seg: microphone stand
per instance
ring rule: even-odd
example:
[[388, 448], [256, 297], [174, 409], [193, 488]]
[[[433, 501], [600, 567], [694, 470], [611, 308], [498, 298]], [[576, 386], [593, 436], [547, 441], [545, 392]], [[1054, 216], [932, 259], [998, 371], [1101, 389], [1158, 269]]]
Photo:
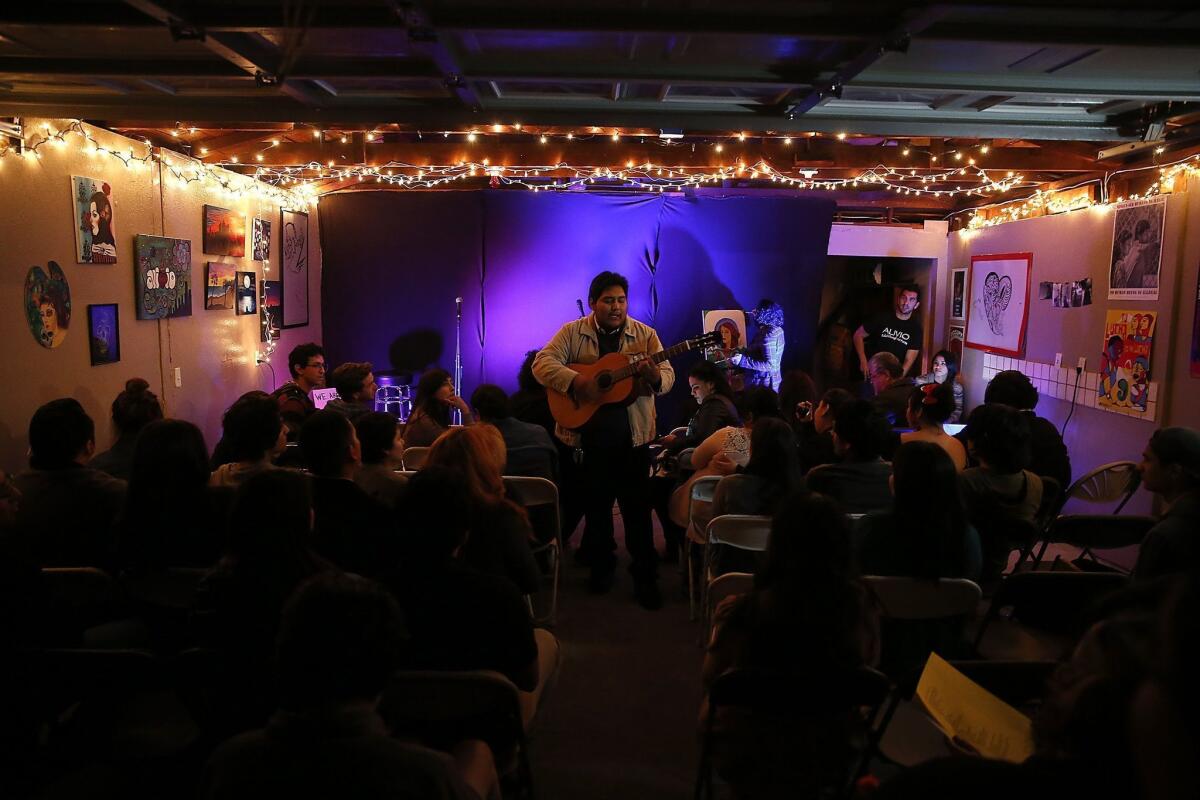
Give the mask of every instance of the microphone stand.
[[[462, 374], [461, 343], [462, 297], [456, 297], [456, 348], [454, 372], [453, 380], [456, 394], [461, 395]], [[456, 407], [451, 410], [451, 422], [455, 425], [462, 425], [462, 410]]]

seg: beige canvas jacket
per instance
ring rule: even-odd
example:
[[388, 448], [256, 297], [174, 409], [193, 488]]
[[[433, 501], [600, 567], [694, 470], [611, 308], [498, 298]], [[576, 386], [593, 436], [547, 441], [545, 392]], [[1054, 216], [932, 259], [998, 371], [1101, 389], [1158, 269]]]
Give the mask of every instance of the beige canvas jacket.
[[[566, 365], [573, 363], [590, 364], [599, 360], [599, 346], [594, 314], [564, 324], [550, 341], [537, 355], [533, 363], [533, 371], [536, 378], [542, 385], [565, 394], [578, 373]], [[645, 445], [656, 437], [656, 416], [654, 396], [644, 394], [627, 407], [633, 446]], [[654, 354], [664, 349], [655, 331], [650, 327], [629, 317], [626, 323], [621, 352], [632, 354]], [[664, 394], [672, 388], [675, 378], [674, 371], [668, 360], [659, 363], [662, 382], [656, 394]], [[556, 436], [568, 446], [577, 446], [580, 440], [579, 433], [556, 424]]]

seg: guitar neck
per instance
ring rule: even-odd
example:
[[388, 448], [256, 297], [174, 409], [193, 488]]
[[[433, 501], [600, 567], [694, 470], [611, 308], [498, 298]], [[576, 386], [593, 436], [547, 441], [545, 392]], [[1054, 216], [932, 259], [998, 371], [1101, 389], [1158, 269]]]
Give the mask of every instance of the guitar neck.
[[[681, 354], [689, 351], [695, 347], [690, 339], [646, 357], [651, 361], [657, 364]], [[636, 361], [613, 373], [613, 381], [622, 380], [636, 374]]]

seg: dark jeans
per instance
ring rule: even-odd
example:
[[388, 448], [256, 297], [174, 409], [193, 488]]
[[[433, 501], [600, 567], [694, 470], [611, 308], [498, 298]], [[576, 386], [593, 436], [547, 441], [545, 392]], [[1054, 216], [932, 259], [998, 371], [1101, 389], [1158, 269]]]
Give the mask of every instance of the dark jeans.
[[574, 450], [556, 438], [554, 442], [558, 451], [560, 512], [562, 525], [561, 534], [564, 545], [569, 543], [572, 535], [584, 515], [584, 479], [581, 465], [575, 463]]
[[648, 446], [610, 448], [585, 448], [581, 472], [586, 513], [586, 527], [581, 545], [593, 569], [613, 568], [615, 564], [615, 543], [612, 513], [614, 498], [619, 505], [624, 525], [626, 547], [632, 558], [631, 572], [637, 577], [656, 578], [658, 556], [653, 543], [649, 471], [650, 455]]

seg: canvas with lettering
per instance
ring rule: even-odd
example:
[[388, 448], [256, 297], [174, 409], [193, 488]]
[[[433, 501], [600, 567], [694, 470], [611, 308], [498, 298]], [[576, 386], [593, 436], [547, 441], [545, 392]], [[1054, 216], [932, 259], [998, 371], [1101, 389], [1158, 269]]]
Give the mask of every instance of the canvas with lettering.
[[117, 259], [117, 248], [115, 236], [113, 190], [109, 183], [96, 178], [71, 176], [75, 215], [76, 263], [113, 264]]
[[1113, 238], [1110, 264], [1108, 300], [1158, 300], [1163, 231], [1165, 220], [1166, 198], [1162, 196], [1119, 204], [1113, 214], [1114, 219]]
[[1110, 309], [1106, 316], [1103, 350], [1100, 361], [1100, 381], [1098, 387], [1098, 404], [1108, 408], [1127, 409], [1143, 413], [1147, 411], [1149, 396], [1151, 353], [1157, 315], [1153, 310], [1130, 311]]
[[190, 241], [149, 235], [138, 235], [135, 240], [136, 263], [135, 268], [135, 295], [137, 320], [147, 320], [191, 316], [192, 310]]
[[[1007, 356], [1020, 356], [1023, 351], [1029, 304], [1030, 278], [1032, 270], [1032, 253], [973, 255], [970, 268], [965, 343], [966, 347]], [[1064, 300], [1061, 287], [1059, 288], [1055, 306]]]
[[230, 210], [209, 205], [204, 205], [203, 252], [207, 254], [241, 257], [245, 256], [245, 238], [246, 234], [245, 215]]

